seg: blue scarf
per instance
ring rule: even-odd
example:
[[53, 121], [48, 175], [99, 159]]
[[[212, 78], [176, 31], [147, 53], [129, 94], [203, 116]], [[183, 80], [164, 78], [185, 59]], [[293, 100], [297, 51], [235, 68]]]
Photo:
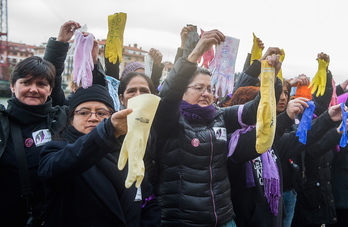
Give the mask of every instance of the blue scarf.
[[190, 104], [185, 101], [181, 101], [180, 106], [180, 112], [183, 117], [187, 120], [194, 123], [198, 123], [205, 124], [210, 122], [214, 119], [215, 111], [216, 113], [216, 109], [213, 105], [205, 106], [207, 107], [202, 107], [197, 104], [191, 105], [193, 104]]

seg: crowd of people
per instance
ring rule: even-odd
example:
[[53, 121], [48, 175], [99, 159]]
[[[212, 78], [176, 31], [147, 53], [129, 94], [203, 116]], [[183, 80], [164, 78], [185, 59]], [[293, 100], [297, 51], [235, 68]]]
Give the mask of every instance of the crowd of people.
[[[348, 226], [348, 163], [347, 148], [339, 145], [347, 132], [346, 99], [338, 99], [347, 92], [348, 80], [336, 86], [332, 73], [326, 65], [325, 74], [324, 94], [318, 95], [318, 91], [306, 96], [291, 94], [292, 88], [308, 88], [310, 81], [307, 76], [302, 74], [293, 78], [281, 78], [277, 76], [282, 66], [280, 59], [283, 52], [279, 47], [271, 47], [255, 60], [249, 53], [243, 71], [232, 92], [225, 97], [217, 97], [211, 79], [211, 71], [197, 64], [203, 55], [214, 46], [224, 43], [226, 36], [218, 30], [205, 31], [195, 42], [187, 42], [195, 31], [192, 25], [185, 26], [180, 33], [181, 45], [178, 49], [174, 66], [163, 83], [159, 83], [163, 68], [161, 51], [152, 48], [149, 53], [153, 60], [152, 75], [145, 75], [145, 66], [139, 62], [131, 62], [120, 73], [118, 61], [115, 65], [106, 59], [104, 67], [98, 58], [98, 45], [94, 38], [91, 55], [94, 64], [92, 85], [86, 88], [75, 82], [71, 87], [71, 93], [66, 98], [61, 87], [62, 75], [70, 41], [81, 25], [73, 20], [62, 24], [57, 37], [49, 39], [44, 57], [28, 57], [17, 64], [11, 73], [10, 85], [13, 96], [9, 99], [7, 107], [0, 105], [0, 214], [1, 226], [8, 227], [19, 226], [178, 226], [255, 227]], [[132, 133], [127, 126], [128, 117], [133, 111], [128, 102], [133, 98], [144, 94], [158, 96], [160, 100], [145, 146], [144, 162], [145, 168], [144, 177], [139, 187], [134, 184], [128, 187], [124, 184], [131, 170], [131, 165], [121, 171], [118, 167], [120, 154], [127, 135]], [[266, 98], [275, 98], [275, 131], [261, 135], [272, 142], [265, 152], [260, 152], [259, 113], [268, 108]], [[329, 63], [329, 54], [319, 52], [317, 60]], [[264, 84], [268, 72], [272, 72], [270, 87]], [[264, 49], [263, 41], [257, 39], [258, 48]], [[310, 130], [304, 131], [302, 123], [309, 124]], [[84, 31], [83, 36], [91, 35]]]

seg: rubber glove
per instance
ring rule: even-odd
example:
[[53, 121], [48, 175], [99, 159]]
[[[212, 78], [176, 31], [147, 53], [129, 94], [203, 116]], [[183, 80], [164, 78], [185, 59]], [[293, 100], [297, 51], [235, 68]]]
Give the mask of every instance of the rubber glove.
[[109, 62], [115, 64], [117, 61], [121, 63], [122, 61], [123, 38], [123, 35], [127, 18], [127, 14], [125, 13], [116, 13], [118, 14], [110, 15], [108, 17], [108, 33], [106, 42], [105, 53], [105, 57], [109, 59]]
[[147, 53], [144, 58], [145, 74], [146, 75], [151, 78], [152, 73], [153, 69], [153, 65], [154, 61], [152, 57]]
[[221, 97], [225, 97], [225, 95], [232, 93], [234, 85], [235, 64], [239, 46], [239, 39], [233, 37], [225, 36], [225, 41], [216, 46], [215, 56], [213, 60], [209, 64], [209, 69], [211, 73], [211, 86], [216, 88], [215, 98]]
[[144, 173], [145, 169], [143, 159], [149, 135], [150, 130], [160, 99], [158, 96], [150, 94], [144, 94], [132, 98], [128, 100], [128, 104], [127, 108], [133, 109], [133, 112], [127, 116], [127, 123], [128, 131], [123, 142], [120, 154], [118, 161], [118, 167], [121, 171], [124, 168], [128, 159], [128, 172], [127, 177], [125, 183], [126, 188], [130, 188], [133, 183], [136, 182], [135, 186], [139, 188], [144, 177]]
[[[281, 49], [282, 54], [281, 54], [279, 59], [282, 63], [284, 61], [285, 57], [285, 53], [283, 49]], [[282, 68], [281, 68], [278, 73], [277, 76], [280, 80], [281, 78], [281, 81], [283, 81]]]
[[193, 30], [189, 32], [185, 41], [184, 46], [183, 57], [186, 57], [190, 55], [190, 54], [193, 50], [198, 42], [200, 38], [199, 39], [199, 34], [197, 32], [197, 26], [195, 26], [191, 25], [193, 26]]
[[346, 147], [347, 143], [347, 128], [346, 123], [348, 116], [348, 112], [345, 111], [345, 103], [341, 103], [340, 106], [341, 104], [342, 116], [342, 122], [341, 126], [339, 130], [343, 132], [340, 140], [340, 147]]
[[313, 87], [312, 88], [311, 92], [312, 94], [316, 92], [316, 96], [322, 96], [325, 92], [326, 83], [327, 77], [327, 70], [328, 64], [325, 60], [319, 59], [317, 59], [318, 63], [318, 70], [315, 75], [312, 81], [309, 86], [309, 88]]
[[[331, 100], [329, 106], [330, 107], [338, 104], [338, 102], [339, 104], [337, 95], [336, 90], [336, 84], [334, 78], [331, 79], [332, 84], [332, 88], [333, 88]], [[327, 79], [329, 79], [328, 77]]]
[[260, 76], [261, 80], [260, 87], [260, 91], [261, 97], [257, 112], [256, 133], [256, 150], [260, 155], [270, 149], [273, 143], [274, 139], [276, 124], [276, 104], [274, 84], [275, 72], [275, 68], [269, 64], [267, 60], [263, 60], [261, 63], [261, 72]]
[[253, 60], [257, 59], [258, 60], [262, 57], [262, 53], [263, 49], [259, 47], [257, 40], [257, 38], [255, 34], [253, 32], [253, 44], [251, 52], [250, 65], [252, 64]]
[[[215, 54], [214, 51], [214, 47], [211, 47], [208, 51], [204, 52], [204, 54], [199, 58], [198, 62], [201, 68], [202, 67], [207, 68], [208, 70], [210, 62], [214, 59]], [[204, 32], [201, 28], [201, 33], [200, 38], [204, 33]]]
[[307, 136], [307, 132], [311, 127], [311, 125], [315, 108], [315, 105], [313, 101], [308, 101], [310, 102], [306, 102], [309, 106], [310, 107], [306, 107], [301, 118], [298, 129], [297, 128], [296, 134], [299, 138], [299, 142], [303, 143], [301, 144], [306, 144]]
[[73, 81], [79, 86], [83, 86], [81, 87], [86, 88], [92, 86], [93, 78], [92, 71], [94, 67], [94, 65], [92, 57], [91, 52], [93, 48], [93, 42], [94, 38], [92, 34], [85, 36], [78, 30], [75, 30], [75, 34], [74, 32], [75, 38], [74, 58], [73, 67], [74, 65], [73, 72]]
[[311, 91], [307, 85], [302, 85], [298, 84], [296, 90], [295, 96], [294, 96], [295, 98], [302, 97], [306, 98], [310, 100], [312, 99], [312, 96]]

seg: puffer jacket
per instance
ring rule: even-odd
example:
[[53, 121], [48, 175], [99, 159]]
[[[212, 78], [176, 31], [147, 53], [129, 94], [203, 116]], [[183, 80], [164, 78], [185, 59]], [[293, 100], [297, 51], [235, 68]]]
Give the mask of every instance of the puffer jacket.
[[[197, 64], [192, 63], [181, 57], [177, 62], [164, 83], [160, 94], [161, 99], [153, 125], [155, 133], [152, 137], [156, 139], [156, 159], [158, 174], [156, 185], [156, 191], [162, 210], [162, 226], [218, 226], [231, 221], [234, 217], [234, 213], [231, 200], [231, 195], [226, 165], [227, 159], [227, 134], [231, 133], [240, 127], [237, 116], [238, 112], [238, 106], [223, 108], [217, 108], [213, 121], [206, 124], [195, 124], [184, 119], [179, 112], [179, 106], [190, 79], [197, 68]], [[243, 120], [249, 124], [255, 124], [257, 107], [259, 102], [259, 96], [254, 100], [245, 105], [242, 116]]]

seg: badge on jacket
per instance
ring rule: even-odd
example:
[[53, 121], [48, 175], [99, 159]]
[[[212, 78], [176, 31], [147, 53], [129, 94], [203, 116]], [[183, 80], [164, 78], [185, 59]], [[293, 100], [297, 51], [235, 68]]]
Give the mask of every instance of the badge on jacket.
[[34, 140], [36, 147], [42, 146], [47, 142], [51, 141], [51, 134], [49, 130], [50, 129], [41, 129], [43, 130], [39, 130], [32, 133], [32, 136]]
[[215, 135], [216, 139], [219, 140], [227, 141], [227, 139], [226, 128], [220, 127], [213, 127], [213, 128]]

